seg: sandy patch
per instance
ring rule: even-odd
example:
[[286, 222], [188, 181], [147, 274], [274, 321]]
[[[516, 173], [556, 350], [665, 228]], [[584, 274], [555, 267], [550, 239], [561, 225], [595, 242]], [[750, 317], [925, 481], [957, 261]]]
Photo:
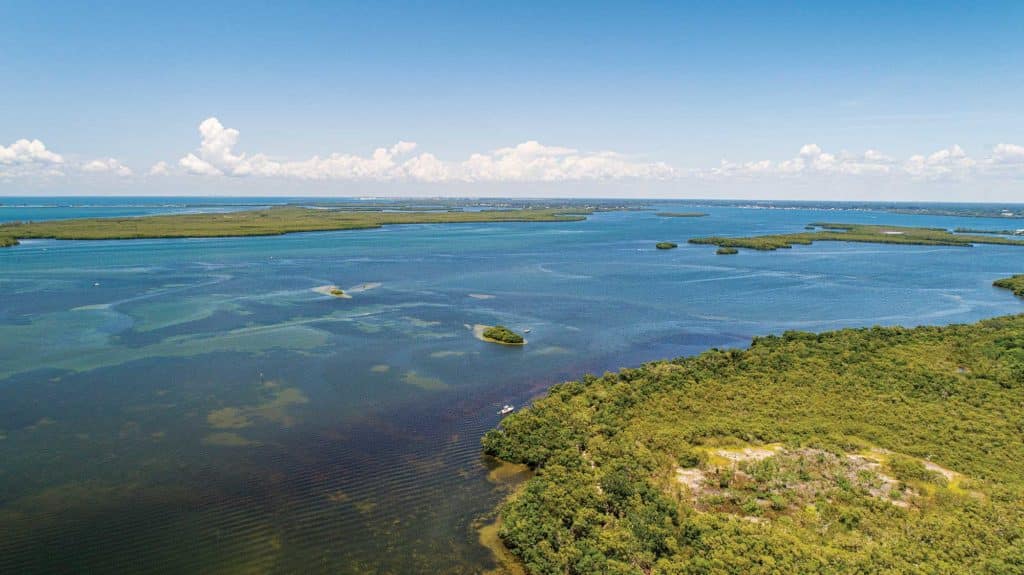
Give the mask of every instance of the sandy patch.
[[251, 419], [240, 409], [235, 407], [229, 407], [213, 411], [208, 414], [207, 419], [210, 426], [219, 429], [237, 429], [250, 426], [252, 423]]
[[267, 381], [262, 386], [272, 394], [269, 399], [259, 404], [227, 407], [211, 411], [207, 416], [207, 421], [210, 426], [216, 429], [240, 429], [252, 425], [255, 419], [259, 419], [279, 424], [285, 427], [289, 427], [294, 424], [296, 420], [290, 412], [291, 406], [308, 403], [308, 399], [300, 389], [292, 387], [285, 388], [272, 381]]
[[366, 282], [368, 283], [363, 283], [344, 290], [349, 293], [361, 293], [372, 290], [378, 288], [382, 286], [382, 282]]
[[676, 468], [676, 476], [677, 480], [688, 488], [691, 494], [695, 494], [699, 492], [706, 479], [706, 473], [700, 469], [694, 468], [690, 469]]
[[433, 358], [439, 358], [458, 357], [463, 356], [467, 353], [463, 351], [454, 351], [446, 350], [444, 351], [439, 351], [431, 353], [430, 356]]
[[402, 377], [403, 382], [410, 385], [426, 390], [431, 391], [443, 390], [451, 387], [439, 378], [419, 375], [416, 371], [409, 370]]
[[924, 467], [930, 471], [938, 473], [944, 477], [948, 482], [952, 482], [961, 475], [956, 472], [926, 460], [921, 460]]
[[559, 346], [548, 346], [543, 348], [533, 351], [534, 354], [541, 355], [556, 355], [567, 354], [571, 353], [569, 349]]
[[229, 447], [237, 447], [254, 446], [259, 445], [259, 442], [249, 440], [236, 433], [230, 432], [220, 432], [211, 434], [203, 438], [202, 444]]
[[716, 454], [734, 463], [745, 461], [759, 461], [772, 456], [779, 452], [782, 446], [766, 446], [762, 447], [750, 447], [739, 449], [719, 449], [715, 451]]
[[415, 327], [422, 328], [426, 328], [441, 325], [442, 321], [430, 320], [425, 320], [418, 318], [409, 316], [405, 316], [401, 319], [403, 319], [411, 325]]
[[378, 364], [371, 367], [370, 371], [374, 373], [387, 373], [391, 369], [389, 365], [385, 364]]

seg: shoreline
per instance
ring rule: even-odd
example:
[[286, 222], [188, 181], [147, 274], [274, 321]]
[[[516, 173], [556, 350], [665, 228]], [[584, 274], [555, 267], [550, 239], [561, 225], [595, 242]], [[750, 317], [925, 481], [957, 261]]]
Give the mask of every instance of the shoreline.
[[[654, 361], [635, 368], [625, 367], [604, 377], [616, 383], [625, 379], [642, 388], [641, 373], [650, 370], [645, 376], [650, 379], [664, 378], [674, 371], [684, 369], [686, 365], [696, 365], [702, 358], [718, 354], [727, 354], [729, 361], [743, 362], [741, 358], [752, 357], [755, 351], [783, 349], [788, 340], [821, 341], [822, 336], [828, 340], [848, 338], [851, 345], [855, 345], [859, 338], [869, 342], [874, 338], [883, 341], [895, 335], [909, 338], [909, 342], [899, 344], [911, 350], [914, 343], [929, 342], [929, 334], [939, 331], [942, 342], [971, 342], [973, 337], [986, 342], [986, 331], [996, 329], [1012, 330], [1013, 324], [1024, 322], [1024, 312], [1014, 314], [993, 316], [967, 324], [947, 324], [906, 327], [899, 326], [850, 328], [829, 330], [819, 334], [801, 331], [783, 336], [754, 337], [749, 346], [741, 350], [710, 350], [696, 355]], [[494, 508], [494, 521], [477, 529], [481, 545], [491, 551], [501, 570], [486, 572], [493, 575], [527, 573], [524, 562], [513, 550], [521, 545], [508, 546], [499, 533], [504, 525], [506, 507], [516, 504], [529, 482], [538, 477], [538, 471], [545, 467], [545, 460], [531, 461], [527, 458], [514, 456], [515, 453], [526, 454], [519, 442], [528, 442], [533, 432], [528, 431], [528, 425], [544, 423], [545, 409], [553, 410], [552, 415], [559, 412], [557, 407], [548, 408], [548, 403], [563, 402], [577, 394], [586, 395], [588, 388], [597, 388], [602, 378], [585, 386], [582, 380], [562, 384], [560, 391], [553, 395], [550, 389], [540, 398], [541, 405], [529, 404], [508, 417], [522, 419], [515, 428], [515, 434], [512, 439], [503, 439], [506, 433], [500, 424], [488, 432], [481, 440], [483, 454], [493, 457], [504, 466], [525, 466], [530, 475], [505, 496]], [[905, 454], [884, 447], [872, 446], [870, 453], [880, 453], [884, 455], [872, 457], [865, 455], [865, 439], [858, 439], [842, 461], [849, 460], [880, 476], [885, 487], [889, 488], [902, 482], [909, 482], [909, 487], [903, 488], [898, 497], [890, 497], [892, 505], [899, 507], [915, 508], [921, 505], [938, 504], [932, 501], [937, 489], [975, 499], [987, 498], [986, 491], [993, 489], [987, 482], [993, 481], [988, 477], [985, 484], [978, 484], [971, 472], [977, 477], [979, 472], [969, 467], [952, 471], [953, 467], [945, 467], [931, 459], [932, 455], [915, 457], [912, 448], [904, 446]], [[705, 479], [708, 473], [703, 471], [687, 474], [678, 465], [674, 470], [677, 482], [683, 486], [677, 497], [693, 497], [691, 505], [695, 505], [696, 495], [699, 491], [693, 482], [698, 478]], [[793, 440], [780, 434], [775, 443], [761, 445], [760, 449], [752, 448], [748, 443], [741, 453], [752, 452], [759, 459], [777, 454], [784, 444]], [[1024, 298], [1024, 273], [995, 280], [992, 285], [1008, 290], [1017, 297]], [[890, 466], [890, 454], [900, 460], [892, 465], [919, 466], [924, 470], [921, 477], [909, 476], [896, 479], [885, 474], [899, 475], [901, 469]], [[964, 365], [979, 361], [976, 354], [970, 358], [956, 358], [957, 366], [949, 368], [959, 378], [971, 378], [972, 369]], [[727, 510], [699, 510], [694, 506], [694, 512], [728, 520], [729, 516], [735, 513]], [[724, 372], [710, 375], [709, 383], [727, 386], [731, 381], [729, 373]], [[938, 374], [942, 369], [934, 365], [914, 365], [916, 371]], [[939, 511], [955, 519], [956, 506], [944, 502]], [[517, 522], [528, 521], [531, 515], [521, 508], [513, 511]], [[650, 482], [655, 488], [664, 487], [662, 480], [652, 479], [642, 473], [639, 483]], [[769, 520], [758, 516], [753, 518], [741, 517], [755, 523], [772, 522], [775, 516], [769, 516]], [[834, 541], [824, 540], [818, 542], [822, 550], [834, 548]], [[519, 532], [508, 536], [521, 538], [525, 536], [524, 530], [517, 524]], [[555, 422], [548, 424], [557, 429], [565, 429], [566, 423]], [[717, 452], [724, 453], [735, 446], [722, 444]], [[881, 390], [867, 391], [869, 399], [873, 395], [885, 395]], [[594, 463], [587, 454], [587, 448], [580, 446], [583, 451], [583, 459]], [[579, 390], [566, 392], [564, 387], [582, 386]], [[523, 506], [527, 510], [538, 501], [527, 501]], [[650, 425], [658, 425], [657, 416], [651, 418]], [[800, 413], [803, 418], [813, 419], [815, 415]], [[818, 413], [824, 422], [830, 421], [825, 414]], [[739, 463], [734, 461], [730, 464], [734, 470], [739, 467]], [[693, 446], [689, 452], [700, 453], [699, 448]], [[658, 395], [652, 391], [644, 397], [650, 398]], [[922, 400], [921, 410], [927, 408], [927, 401]], [[782, 373], [787, 372], [788, 367], [777, 368]], [[814, 398], [813, 393], [808, 392], [808, 402]], [[707, 461], [694, 468], [702, 470]], [[899, 382], [891, 384], [894, 389], [899, 389]], [[878, 529], [885, 529], [887, 525], [881, 522]], [[712, 441], [717, 437], [713, 434], [706, 437]], [[872, 497], [880, 498], [880, 494], [871, 492]], [[836, 351], [830, 347], [826, 347], [821, 350]], [[972, 489], [964, 489], [965, 481]], [[942, 459], [945, 465], [950, 465], [950, 461]], [[562, 488], [569, 488], [554, 480]], [[885, 367], [876, 367], [885, 373]], [[959, 462], [958, 466], [965, 466], [964, 462]], [[1013, 513], [1012, 507], [1005, 513]], [[828, 394], [827, 388], [820, 393]], [[890, 439], [891, 443], [901, 443]], [[541, 410], [535, 412], [535, 406]], [[699, 419], [699, 415], [691, 415]], [[756, 374], [763, 375], [759, 370]]]

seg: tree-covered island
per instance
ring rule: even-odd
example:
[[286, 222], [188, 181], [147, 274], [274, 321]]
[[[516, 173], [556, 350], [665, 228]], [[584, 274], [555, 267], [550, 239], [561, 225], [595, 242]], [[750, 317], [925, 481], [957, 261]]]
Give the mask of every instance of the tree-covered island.
[[694, 238], [688, 239], [689, 243], [769, 251], [781, 248], [790, 248], [794, 245], [808, 245], [816, 241], [835, 241], [914, 245], [968, 246], [976, 244], [1024, 245], [1024, 240], [1006, 238], [990, 235], [975, 235], [955, 234], [940, 228], [927, 228], [831, 223], [813, 223], [820, 230], [795, 233], [744, 237], [733, 237], [717, 236]]
[[501, 325], [496, 325], [492, 326], [484, 326], [482, 333], [482, 340], [509, 345], [523, 345], [525, 342], [523, 336], [514, 332], [505, 326]]
[[673, 242], [658, 242], [655, 247], [660, 250], [665, 250], [677, 248], [679, 246]]
[[484, 451], [506, 461], [529, 464], [536, 472], [500, 508], [500, 539], [527, 573], [704, 574], [833, 573], [1024, 573], [1024, 416], [1024, 319], [1023, 315], [945, 327], [851, 329], [819, 334], [794, 332], [754, 339], [748, 350], [718, 350], [557, 385], [529, 408], [510, 416], [483, 438]]
[[40, 238], [82, 240], [248, 236], [277, 235], [298, 232], [328, 231], [375, 228], [385, 225], [443, 223], [517, 222], [562, 222], [583, 220], [593, 210], [573, 209], [570, 215], [562, 208], [490, 210], [457, 212], [435, 211], [407, 211], [397, 212], [318, 209], [294, 206], [279, 206], [265, 209], [220, 213], [180, 214], [117, 218], [92, 218], [29, 222], [0, 223], [0, 247], [14, 245], [17, 239]]

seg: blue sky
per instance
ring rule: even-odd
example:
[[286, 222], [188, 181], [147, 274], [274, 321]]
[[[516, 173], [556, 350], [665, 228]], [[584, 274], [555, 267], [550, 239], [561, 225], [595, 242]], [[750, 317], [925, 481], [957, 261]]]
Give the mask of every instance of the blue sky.
[[0, 194], [87, 193], [573, 195], [720, 197], [804, 197], [959, 200], [1024, 198], [1024, 2], [877, 2], [754, 2], [288, 3], [48, 3], [0, 0]]

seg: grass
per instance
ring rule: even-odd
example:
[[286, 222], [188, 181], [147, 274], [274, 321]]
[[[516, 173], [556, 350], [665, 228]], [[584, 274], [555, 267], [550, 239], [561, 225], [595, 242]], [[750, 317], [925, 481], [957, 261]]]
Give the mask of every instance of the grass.
[[385, 225], [439, 223], [526, 222], [554, 222], [577, 221], [585, 219], [586, 215], [581, 213], [567, 214], [562, 209], [535, 209], [452, 212], [382, 212], [316, 209], [287, 206], [264, 209], [225, 213], [183, 214], [122, 218], [94, 218], [22, 223], [9, 223], [0, 225], [0, 246], [15, 245], [4, 240], [46, 238], [76, 240], [251, 236], [278, 235], [296, 232], [325, 231], [376, 228]]
[[954, 234], [944, 229], [831, 223], [814, 223], [821, 231], [745, 237], [730, 237], [716, 236], [690, 239], [689, 243], [712, 245], [731, 248], [743, 248], [768, 251], [784, 248], [790, 248], [794, 245], [809, 245], [816, 241], [834, 241], [913, 245], [970, 246], [977, 244], [1024, 245], [1024, 240], [1009, 239], [996, 236]]
[[[529, 464], [537, 473], [501, 506], [501, 539], [529, 573], [604, 573], [666, 575], [709, 573], [1020, 573], [1024, 516], [1024, 444], [1020, 440], [1020, 406], [1024, 401], [1024, 315], [944, 327], [850, 329], [819, 334], [792, 332], [755, 339], [748, 350], [718, 350], [557, 385], [533, 405], [506, 418], [482, 440], [485, 451], [506, 461]], [[747, 448], [770, 452], [761, 459], [735, 457]]]
[[705, 217], [709, 215], [709, 214], [701, 212], [659, 212], [655, 215], [663, 217], [689, 218], [700, 217]]
[[716, 255], [733, 255], [738, 254], [738, 249], [731, 247], [719, 247], [716, 251]]
[[10, 247], [18, 244], [18, 240], [12, 237], [0, 236], [0, 247]]
[[655, 247], [660, 250], [664, 250], [671, 249], [678, 247], [676, 243], [672, 242], [658, 242]]
[[994, 286], [1011, 290], [1013, 294], [1020, 297], [1024, 297], [1024, 274], [1019, 274], [1010, 277], [997, 280], [993, 284]]

